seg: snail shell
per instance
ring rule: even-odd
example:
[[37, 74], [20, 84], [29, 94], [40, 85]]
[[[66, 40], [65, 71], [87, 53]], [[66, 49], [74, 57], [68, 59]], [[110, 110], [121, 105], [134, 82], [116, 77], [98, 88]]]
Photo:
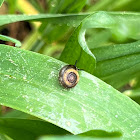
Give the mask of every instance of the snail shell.
[[75, 65], [67, 65], [65, 66], [60, 70], [59, 75], [59, 80], [60, 84], [66, 88], [71, 88], [75, 86], [76, 86], [77, 82], [78, 84], [79, 78], [78, 70]]

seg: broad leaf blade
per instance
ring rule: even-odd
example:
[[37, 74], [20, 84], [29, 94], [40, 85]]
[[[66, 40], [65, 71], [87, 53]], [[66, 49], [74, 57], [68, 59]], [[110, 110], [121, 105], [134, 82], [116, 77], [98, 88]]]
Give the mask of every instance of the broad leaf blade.
[[9, 136], [15, 140], [33, 140], [37, 138], [42, 135], [62, 135], [71, 134], [65, 130], [62, 129], [54, 125], [43, 121], [37, 120], [18, 119], [6, 118], [0, 118], [0, 132], [5, 134]]
[[80, 25], [79, 24], [83, 18], [84, 19], [87, 15], [90, 15], [87, 13], [83, 13], [85, 14], [47, 14], [31, 15], [0, 15], [0, 26], [11, 23], [21, 21], [35, 21], [50, 22], [54, 24], [69, 24], [67, 25], [71, 26], [69, 25], [74, 26]]
[[105, 77], [121, 71], [128, 69], [140, 63], [140, 53], [136, 54], [134, 54], [126, 56], [121, 57], [119, 58], [111, 59], [106, 61], [102, 61], [98, 63], [97, 62], [97, 67], [95, 73], [95, 75], [101, 77]]
[[34, 119], [36, 118], [32, 116], [23, 112], [16, 110], [12, 110], [6, 113], [1, 115], [0, 117], [5, 118], [14, 118], [27, 119]]
[[[94, 56], [89, 50], [85, 40], [85, 33], [86, 29], [91, 28], [104, 28], [110, 30], [111, 33], [115, 35], [118, 40], [124, 40], [128, 38], [139, 39], [139, 31], [137, 32], [138, 23], [140, 23], [140, 16], [137, 15], [133, 16], [130, 14], [123, 16], [119, 14], [115, 14], [104, 12], [95, 12], [84, 19], [81, 23], [76, 29], [73, 33], [65, 47], [65, 48], [60, 57], [60, 61], [61, 60], [67, 63], [74, 64], [74, 61], [78, 60], [78, 65], [77, 63], [78, 68], [82, 69], [92, 74], [94, 73], [96, 76], [100, 77], [104, 77], [123, 70], [133, 66], [139, 63], [140, 57], [137, 53], [133, 56], [125, 57], [125, 56], [121, 58], [121, 62], [120, 59], [106, 61], [97, 63], [97, 67], [95, 70], [95, 65], [96, 61]], [[103, 54], [104, 52], [101, 49], [101, 52], [105, 58], [105, 60], [110, 58], [110, 50], [109, 52], [107, 48], [106, 50], [106, 55]], [[138, 52], [140, 51], [139, 46], [137, 46], [134, 51], [132, 49], [127, 51], [126, 54], [128, 53], [129, 54], [137, 51]], [[118, 55], [111, 52], [112, 54], [111, 56], [114, 57]], [[127, 33], [125, 30], [123, 27], [127, 28]], [[136, 22], [131, 22], [134, 21], [137, 20], [137, 24]], [[103, 56], [101, 55], [99, 53], [99, 57]], [[102, 59], [104, 58], [100, 59], [98, 60], [104, 60]], [[138, 61], [133, 61], [134, 59]], [[130, 62], [128, 64], [128, 61], [132, 61]], [[123, 65], [119, 65], [122, 64], [123, 62]]]
[[5, 135], [1, 134], [0, 135], [0, 140], [14, 140], [9, 137]]
[[100, 137], [104, 138], [109, 137], [107, 138], [113, 137], [111, 138], [115, 137], [119, 137], [123, 135], [119, 132], [108, 132], [101, 130], [90, 130], [92, 131], [83, 132], [85, 133], [78, 134], [78, 136], [89, 137], [94, 137], [92, 138], [96, 137]]
[[22, 111], [43, 119], [61, 127], [75, 134], [83, 133], [83, 132], [91, 130], [96, 129], [104, 130], [110, 132], [114, 131], [118, 131], [122, 132], [124, 138], [132, 138], [132, 137], [136, 139], [140, 137], [139, 129], [140, 113], [140, 106], [126, 96], [120, 93], [114, 89], [97, 78], [83, 71], [79, 72], [80, 76], [80, 80], [78, 84], [74, 88], [69, 90], [65, 89], [59, 84], [58, 78], [59, 70], [63, 67], [64, 63], [50, 57], [19, 49], [7, 46], [2, 45], [0, 46], [1, 52], [1, 56], [0, 60], [1, 64], [1, 72], [0, 76], [1, 80], [0, 97], [0, 104], [11, 107]]
[[97, 48], [93, 49], [92, 50], [92, 51], [95, 56], [97, 60], [97, 62], [108, 60], [115, 58], [119, 58], [120, 57], [134, 54], [139, 53], [140, 53], [140, 41], [136, 41], [136, 42], [124, 44], [119, 44], [113, 45], [102, 47]]
[[138, 65], [135, 65], [131, 67], [128, 69], [126, 69], [117, 73], [110, 75], [106, 77], [101, 78], [107, 83], [111, 85], [117, 89], [121, 88], [123, 86], [128, 83], [131, 79], [133, 79], [137, 77], [137, 75], [139, 75], [140, 68], [140, 64], [136, 64]]
[[45, 136], [38, 139], [39, 140], [63, 140], [61, 139], [66, 140], [122, 140], [122, 138], [95, 138], [87, 137], [73, 136], [66, 136], [62, 137], [61, 135], [61, 137], [57, 136], [58, 137], [49, 136]]
[[[83, 69], [88, 72], [91, 73], [93, 73], [93, 69], [95, 68], [95, 58], [94, 56], [88, 48], [88, 45], [87, 47], [85, 40], [84, 42], [85, 38], [85, 30], [82, 29], [82, 23], [73, 33], [66, 45], [60, 57], [60, 61], [61, 60], [67, 63], [74, 65], [77, 60], [78, 63], [76, 65], [78, 68]], [[87, 61], [91, 63], [89, 65], [87, 62]]]
[[94, 74], [98, 77], [102, 78], [102, 79], [116, 88], [119, 88], [124, 85], [130, 80], [135, 77], [137, 77], [138, 72], [139, 74], [140, 66], [140, 58], [139, 60], [140, 54], [140, 41], [136, 41], [136, 42], [125, 44], [112, 45], [103, 47], [96, 48], [92, 50], [97, 60], [97, 66], [95, 71]]

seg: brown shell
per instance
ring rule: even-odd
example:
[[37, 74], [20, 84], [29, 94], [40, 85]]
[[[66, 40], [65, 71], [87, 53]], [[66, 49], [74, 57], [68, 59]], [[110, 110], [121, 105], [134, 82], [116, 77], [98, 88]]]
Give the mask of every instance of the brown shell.
[[76, 66], [72, 65], [67, 65], [65, 66], [60, 70], [59, 75], [59, 80], [60, 84], [66, 88], [71, 88], [75, 86], [76, 86], [77, 82], [78, 84], [79, 79], [78, 68], [77, 70]]

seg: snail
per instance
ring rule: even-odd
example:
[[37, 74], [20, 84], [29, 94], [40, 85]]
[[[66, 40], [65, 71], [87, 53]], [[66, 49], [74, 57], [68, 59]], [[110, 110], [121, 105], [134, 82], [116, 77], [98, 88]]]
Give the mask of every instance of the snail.
[[71, 88], [75, 87], [79, 80], [79, 75], [78, 70], [79, 70], [76, 66], [76, 62], [75, 65], [67, 65], [62, 68], [61, 69], [59, 73], [59, 81], [62, 86], [66, 88]]

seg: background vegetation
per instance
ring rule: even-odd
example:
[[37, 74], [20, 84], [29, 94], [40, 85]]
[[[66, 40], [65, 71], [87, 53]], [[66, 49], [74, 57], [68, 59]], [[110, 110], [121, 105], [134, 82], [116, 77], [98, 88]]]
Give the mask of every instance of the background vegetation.
[[[140, 16], [139, 12], [140, 2], [135, 0], [119, 0], [115, 1], [111, 0], [36, 0], [0, 0], [1, 9], [0, 10], [0, 73], [0, 102], [1, 106], [0, 115], [0, 139], [5, 140], [30, 140], [35, 139], [44, 140], [48, 139], [52, 140], [57, 139], [75, 140], [82, 139], [93, 139], [97, 140], [108, 139], [118, 140], [125, 139], [140, 139], [140, 73]], [[77, 67], [83, 70], [79, 71], [80, 79], [79, 83], [73, 88], [68, 90], [62, 87], [59, 83], [58, 78], [59, 71], [65, 64], [74, 64], [77, 59]]]

